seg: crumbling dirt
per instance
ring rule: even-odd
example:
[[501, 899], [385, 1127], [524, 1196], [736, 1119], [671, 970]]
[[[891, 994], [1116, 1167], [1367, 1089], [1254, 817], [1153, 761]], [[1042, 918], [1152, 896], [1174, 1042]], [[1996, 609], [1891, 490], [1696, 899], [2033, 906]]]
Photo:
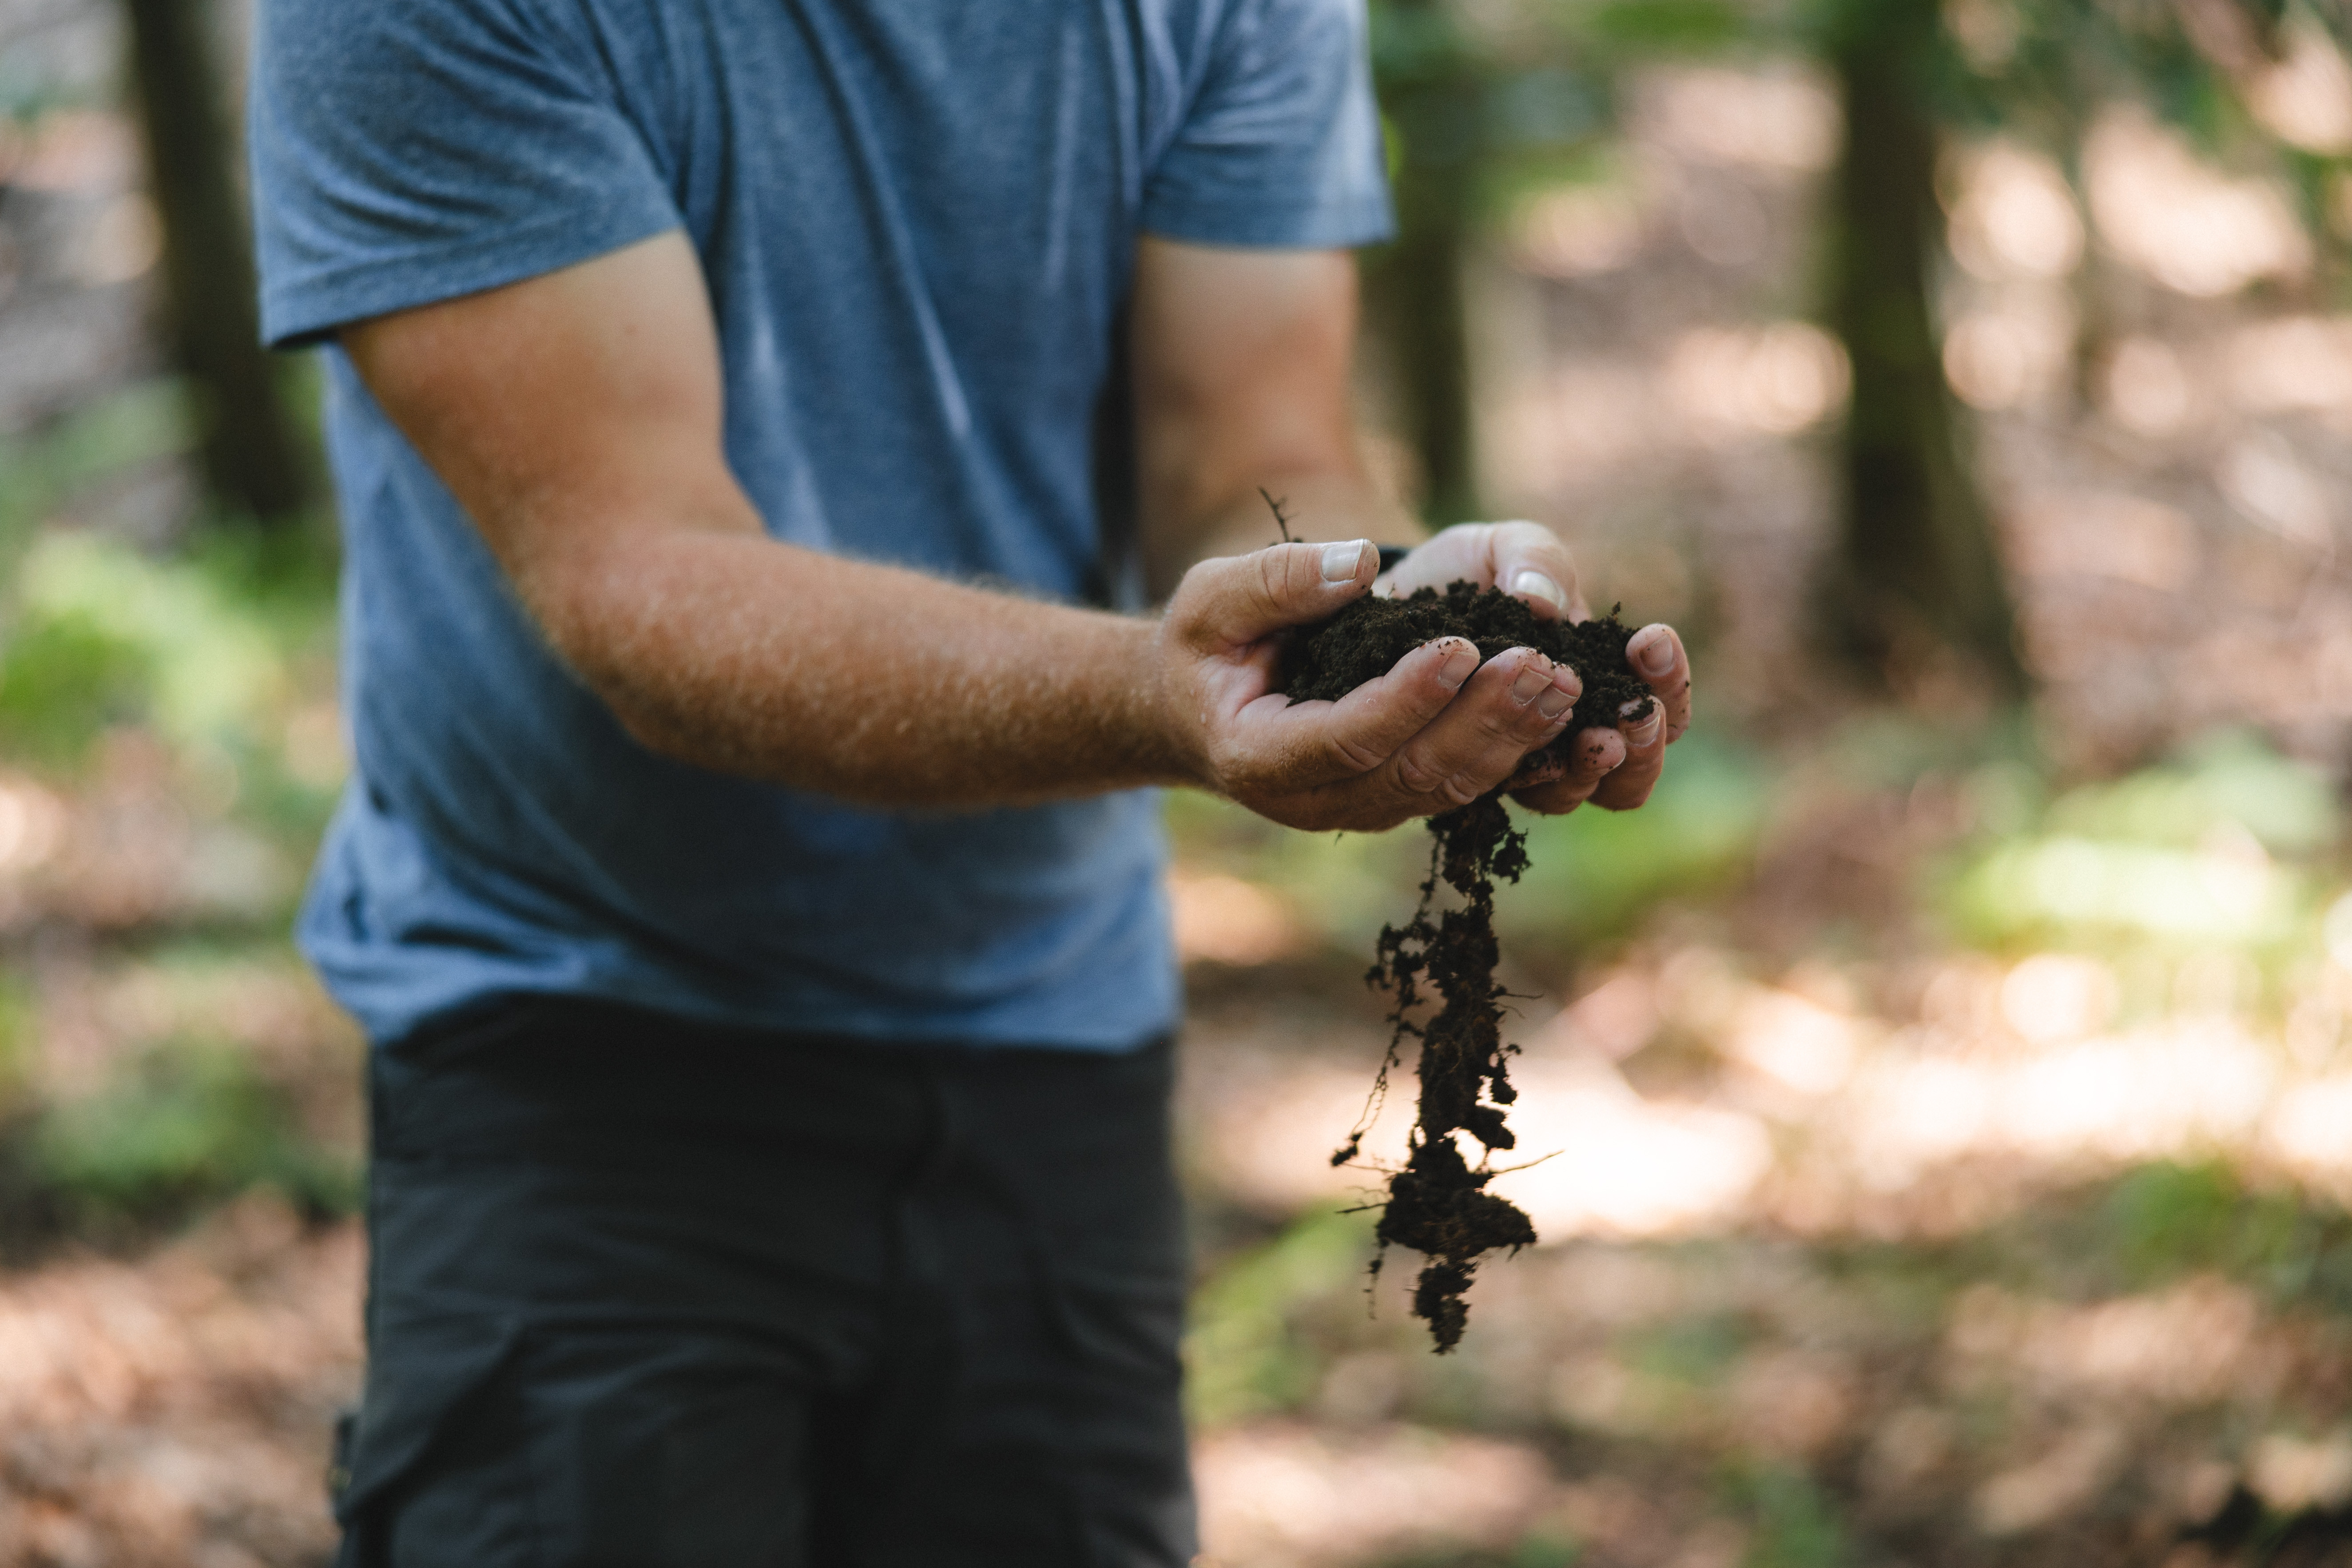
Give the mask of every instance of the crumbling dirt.
[[[1527, 1214], [1485, 1187], [1496, 1173], [1491, 1154], [1516, 1144], [1505, 1117], [1516, 1096], [1507, 1061], [1518, 1048], [1501, 1038], [1504, 991], [1495, 977], [1498, 950], [1492, 922], [1495, 879], [1515, 881], [1528, 866], [1525, 834], [1513, 827], [1499, 790], [1431, 820], [1433, 867], [1411, 921], [1383, 928], [1367, 980], [1392, 995], [1391, 1039], [1364, 1117], [1332, 1159], [1335, 1165], [1355, 1162], [1408, 1035], [1421, 1040], [1419, 1110], [1404, 1166], [1385, 1172], [1389, 1192], [1377, 1229], [1380, 1244], [1409, 1247], [1428, 1258], [1414, 1289], [1412, 1311], [1428, 1322], [1440, 1354], [1458, 1344], [1467, 1320], [1466, 1289], [1485, 1255], [1533, 1245], [1538, 1236]], [[1562, 752], [1585, 728], [1617, 724], [1626, 705], [1647, 703], [1649, 693], [1624, 659], [1631, 632], [1612, 615], [1576, 626], [1540, 621], [1522, 601], [1459, 581], [1442, 594], [1425, 588], [1404, 599], [1360, 598], [1327, 621], [1295, 634], [1286, 654], [1285, 691], [1294, 701], [1338, 697], [1386, 672], [1410, 649], [1440, 637], [1463, 636], [1476, 644], [1482, 661], [1515, 647], [1532, 647], [1577, 669], [1585, 687], [1562, 736], [1528, 761]], [[1455, 1133], [1466, 1133], [1483, 1147], [1477, 1165], [1467, 1163]], [[1460, 898], [1458, 907], [1435, 910], [1441, 882]], [[1439, 1004], [1433, 1016], [1419, 1016], [1433, 990]]]
[[1579, 624], [1542, 621], [1521, 599], [1458, 581], [1441, 594], [1426, 587], [1405, 598], [1360, 597], [1327, 620], [1295, 633], [1286, 652], [1283, 691], [1295, 701], [1338, 698], [1388, 671], [1407, 651], [1441, 637], [1461, 636], [1476, 645], [1482, 662], [1515, 647], [1530, 647], [1577, 669], [1585, 686], [1560, 739], [1534, 756], [1559, 754], [1583, 729], [1616, 725], [1625, 704], [1648, 701], [1650, 689], [1630, 668], [1623, 655], [1632, 632], [1612, 614]]

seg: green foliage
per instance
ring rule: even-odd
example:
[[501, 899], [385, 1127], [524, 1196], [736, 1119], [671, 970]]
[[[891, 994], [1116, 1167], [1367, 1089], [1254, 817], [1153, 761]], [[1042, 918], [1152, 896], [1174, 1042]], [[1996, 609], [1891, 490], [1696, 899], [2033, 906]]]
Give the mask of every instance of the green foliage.
[[[1591, 147], [1610, 132], [1618, 79], [1627, 69], [1657, 60], [1765, 56], [1832, 58], [1862, 39], [1884, 36], [1917, 10], [1912, 0], [1535, 0], [1486, 12], [1475, 24], [1454, 8], [1412, 0], [1377, 0], [1371, 10], [1372, 54], [1382, 101], [1397, 114], [1408, 163], [1451, 171], [1484, 194], [1480, 207], [1489, 217], [1501, 210], [1493, 196], [1568, 150]], [[1966, 7], [1947, 7], [1946, 26], [1915, 29], [1921, 57], [1913, 62], [1918, 88], [1937, 121], [1960, 130], [1996, 131], [2044, 145], [2071, 165], [2087, 115], [2118, 99], [2140, 101], [2211, 149], [2249, 149], [2283, 160], [2306, 191], [2319, 191], [2347, 160], [2283, 149], [2248, 117], [2229, 67], [2202, 49], [2181, 18], [2189, 7], [2115, 0], [1978, 0]], [[2256, 51], [2278, 49], [2289, 8], [2272, 0], [2217, 0], [2207, 20], [2231, 22]], [[2338, 35], [2352, 36], [2352, 10], [2315, 6], [2306, 13]], [[1964, 9], [1970, 20], [1955, 26], [1950, 13]], [[2326, 233], [2313, 206], [2314, 233]]]
[[0, 973], [0, 1122], [17, 1113], [27, 1097], [35, 1041], [33, 997], [22, 978], [12, 973]]
[[[1979, 0], [1972, 41], [1946, 36], [1935, 73], [1940, 117], [1958, 126], [2001, 130], [2068, 156], [2088, 114], [2113, 100], [2138, 100], [2211, 149], [2234, 143], [2270, 144], [2248, 117], [2227, 65], [2206, 53], [2182, 19], [2190, 7], [2084, 0], [2029, 4], [2021, 0]], [[2275, 52], [2283, 10], [2265, 0], [2220, 0], [2203, 11], [2206, 20], [2240, 32], [2256, 52]], [[1887, 0], [1843, 0], [1844, 10], [1861, 11]]]
[[11, 559], [29, 542], [32, 528], [75, 494], [109, 477], [158, 458], [182, 455], [193, 449], [194, 435], [186, 417], [183, 390], [177, 381], [161, 378], [141, 383], [83, 407], [34, 437], [0, 441], [0, 559]]
[[35, 1180], [85, 1219], [152, 1220], [258, 1184], [274, 1185], [297, 1203], [317, 1211], [344, 1212], [355, 1205], [356, 1172], [303, 1138], [286, 1096], [256, 1074], [247, 1055], [231, 1045], [174, 1041], [154, 1049], [96, 1097], [49, 1107], [33, 1125], [28, 1160]]
[[53, 30], [35, 21], [30, 26], [12, 18], [9, 40], [0, 44], [0, 132], [5, 132], [11, 121], [27, 127], [47, 111], [58, 109], [97, 106], [111, 101], [111, 93], [98, 83], [74, 80], [70, 73], [58, 70], [52, 47], [46, 47], [56, 36]]
[[1384, 1559], [1379, 1568], [1571, 1568], [1585, 1559], [1584, 1548], [1578, 1541], [1549, 1529], [1538, 1529], [1502, 1550], [1444, 1551], [1416, 1552], [1407, 1556]]
[[1384, 922], [1409, 912], [1413, 888], [1426, 872], [1426, 838], [1417, 831], [1378, 834], [1304, 834], [1282, 828], [1233, 803], [1194, 791], [1169, 791], [1164, 801], [1170, 834], [1188, 864], [1222, 870], [1277, 888], [1329, 942], [1353, 952], [1366, 948]]
[[289, 752], [289, 721], [308, 687], [323, 688], [332, 634], [331, 579], [315, 552], [293, 540], [226, 536], [205, 541], [187, 557], [157, 557], [91, 533], [43, 533], [22, 552], [13, 604], [0, 629], [0, 754], [62, 774], [79, 770], [95, 740], [113, 726], [134, 725], [156, 732], [186, 763], [236, 780], [236, 802], [249, 819], [289, 843], [307, 847], [329, 811], [337, 780]]
[[2278, 755], [2254, 735], [2237, 733], [2210, 736], [2193, 746], [2176, 762], [2072, 792], [2050, 809], [2050, 827], [2102, 838], [2189, 847], [2202, 841], [2217, 822], [2240, 825], [2273, 855], [2308, 857], [2331, 847], [2340, 831], [2337, 805], [2327, 782], [2316, 770]]
[[1585, 40], [1614, 56], [1691, 54], [1718, 52], [1753, 42], [1758, 27], [1746, 7], [1722, 0], [1615, 0], [1593, 6], [1574, 17]]
[[0, 650], [0, 746], [12, 757], [58, 770], [78, 766], [92, 739], [108, 727], [142, 717], [148, 665], [141, 651], [90, 617], [68, 608], [60, 613], [26, 616]]
[[1496, 919], [1503, 932], [1588, 942], [1624, 934], [1651, 909], [1670, 899], [1721, 890], [1747, 873], [1771, 796], [1769, 780], [1758, 758], [1709, 733], [1696, 732], [1678, 742], [1652, 799], [1637, 812], [1613, 813], [1588, 807], [1562, 817], [1519, 817], [1529, 837], [1530, 868], [1517, 886], [1498, 892]]
[[2332, 1205], [2286, 1189], [2254, 1187], [2228, 1162], [2216, 1159], [2191, 1163], [2159, 1162], [2135, 1168], [2115, 1182], [2095, 1210], [2099, 1249], [2128, 1288], [2147, 1289], [2195, 1273], [2216, 1272], [2244, 1281], [2278, 1301], [2323, 1306], [2340, 1311], [2352, 1305], [2352, 1218]]
[[2117, 1260], [2136, 1282], [2155, 1283], [2185, 1273], [2212, 1268], [2233, 1273], [2273, 1268], [2292, 1251], [2300, 1225], [2299, 1205], [2290, 1195], [2249, 1194], [2236, 1172], [2223, 1161], [2186, 1163], [2161, 1163], [2139, 1167], [2117, 1182], [2106, 1199], [2102, 1216]]
[[[1624, 935], [1662, 902], [1721, 891], [1746, 875], [1772, 797], [1773, 782], [1757, 755], [1706, 732], [1695, 732], [1676, 745], [1653, 799], [1636, 813], [1611, 813], [1590, 807], [1558, 818], [1517, 814], [1516, 821], [1529, 833], [1532, 865], [1518, 884], [1497, 889], [1497, 922], [1506, 938], [1584, 944]], [[1352, 952], [1370, 942], [1382, 925], [1406, 916], [1428, 870], [1429, 839], [1417, 827], [1381, 834], [1304, 835], [1276, 827], [1238, 806], [1192, 792], [1171, 792], [1167, 806], [1171, 833], [1190, 863], [1222, 868], [1278, 888], [1333, 946]]]
[[[1434, 179], [1445, 195], [1438, 206], [1496, 215], [1510, 194], [1590, 149], [1612, 119], [1610, 75], [1549, 27], [1519, 30], [1507, 40], [1490, 37], [1465, 24], [1453, 7], [1411, 0], [1386, 0], [1370, 7], [1370, 50], [1391, 153], [1391, 173], [1407, 212], [1423, 210], [1415, 194]], [[1606, 8], [1618, 28], [1641, 31], [1640, 14], [1654, 8], [1636, 3]]]
[[1748, 1339], [1744, 1326], [1737, 1318], [1712, 1314], [1663, 1322], [1631, 1338], [1623, 1348], [1623, 1359], [1628, 1367], [1644, 1375], [1692, 1388], [1712, 1387], [1730, 1370]]
[[1809, 1478], [1792, 1470], [1769, 1466], [1736, 1479], [1735, 1489], [1744, 1510], [1753, 1518], [1753, 1532], [1743, 1568], [1836, 1568], [1851, 1561], [1845, 1530], [1831, 1500]]
[[[143, 714], [169, 738], [180, 742], [222, 739], [256, 730], [287, 695], [284, 662], [257, 615], [203, 563], [157, 561], [117, 543], [79, 533], [45, 536], [27, 554], [19, 581], [23, 637], [36, 640], [61, 627], [82, 647], [110, 649], [102, 661], [110, 670], [136, 669]], [[0, 656], [0, 691], [12, 673], [14, 647]]]
[[2340, 813], [2324, 779], [2246, 736], [2224, 736], [2199, 744], [2178, 759], [2108, 783], [2082, 785], [2042, 805], [2012, 770], [1993, 769], [1981, 783], [1995, 820], [1942, 886], [1940, 906], [1959, 935], [1980, 945], [2007, 952], [2037, 943], [2107, 950], [2137, 944], [2223, 946], [2279, 958], [2309, 935], [2317, 884], [2315, 862], [2341, 837]]
[[1571, 1568], [1584, 1557], [1581, 1544], [1570, 1538], [1546, 1531], [1540, 1531], [1530, 1534], [1517, 1543], [1505, 1560], [1509, 1568]]
[[1228, 1264], [1195, 1293], [1186, 1346], [1192, 1417], [1201, 1426], [1218, 1426], [1255, 1415], [1297, 1408], [1313, 1392], [1322, 1360], [1300, 1321], [1307, 1309], [1360, 1284], [1370, 1258], [1373, 1218], [1368, 1213], [1326, 1210], [1300, 1217], [1275, 1239]]
[[2037, 942], [2062, 942], [2123, 933], [2242, 947], [2267, 946], [2292, 937], [2298, 928], [2294, 879], [2257, 862], [2231, 863], [2188, 851], [2055, 833], [2000, 849], [1982, 861], [1961, 886], [1955, 903], [1966, 935], [1984, 945], [2006, 950]]

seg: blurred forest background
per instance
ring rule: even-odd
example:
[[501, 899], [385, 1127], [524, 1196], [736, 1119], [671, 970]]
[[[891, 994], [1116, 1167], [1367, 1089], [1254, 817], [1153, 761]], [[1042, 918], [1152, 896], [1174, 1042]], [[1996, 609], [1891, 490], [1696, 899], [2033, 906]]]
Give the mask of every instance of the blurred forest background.
[[[1462, 1351], [1437, 1360], [1402, 1306], [1403, 1258], [1369, 1289], [1364, 1178], [1326, 1160], [1360, 1111], [1386, 1035], [1360, 971], [1423, 872], [1422, 837], [1305, 838], [1194, 795], [1171, 799], [1175, 903], [1194, 1002], [1181, 1110], [1202, 1279], [1191, 1350], [1210, 1560], [1227, 1568], [1760, 1568], [2352, 1563], [2352, 879], [2345, 833], [2352, 737], [2352, 74], [2331, 8], [2252, 0], [1381, 0], [1372, 20], [1403, 236], [1367, 259], [1366, 442], [1378, 473], [1433, 517], [1532, 516], [1570, 539], [1595, 603], [1682, 626], [1696, 654], [1701, 719], [1647, 809], [1536, 824], [1531, 872], [1501, 900], [1526, 1170], [1502, 1178], [1545, 1245], [1483, 1271]], [[315, 447], [311, 368], [254, 351], [234, 115], [244, 16], [234, 0], [0, 0], [0, 1563], [118, 1567], [322, 1563], [326, 1425], [358, 1382], [360, 1048], [284, 938], [307, 856], [347, 768], [333, 683], [332, 524]], [[1369, 1146], [1395, 1159], [1410, 1113], [1399, 1100]]]

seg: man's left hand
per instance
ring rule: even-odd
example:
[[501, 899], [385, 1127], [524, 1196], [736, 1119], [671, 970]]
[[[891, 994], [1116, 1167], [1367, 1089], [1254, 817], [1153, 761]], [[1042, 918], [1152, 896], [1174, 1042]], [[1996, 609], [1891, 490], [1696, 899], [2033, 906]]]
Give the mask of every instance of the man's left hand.
[[[1626, 716], [1615, 726], [1588, 728], [1567, 739], [1568, 761], [1526, 769], [1511, 782], [1513, 798], [1531, 809], [1550, 815], [1570, 812], [1588, 800], [1607, 810], [1629, 810], [1645, 803], [1663, 769], [1665, 748], [1687, 730], [1691, 709], [1691, 676], [1686, 652], [1671, 626], [1653, 623], [1636, 631], [1625, 652], [1629, 668], [1650, 686], [1655, 697], [1646, 711]], [[1550, 530], [1529, 521], [1456, 524], [1415, 549], [1374, 584], [1374, 592], [1402, 596], [1424, 586], [1441, 589], [1458, 579], [1500, 588], [1525, 601], [1540, 619], [1580, 623], [1591, 618], [1571, 553]]]

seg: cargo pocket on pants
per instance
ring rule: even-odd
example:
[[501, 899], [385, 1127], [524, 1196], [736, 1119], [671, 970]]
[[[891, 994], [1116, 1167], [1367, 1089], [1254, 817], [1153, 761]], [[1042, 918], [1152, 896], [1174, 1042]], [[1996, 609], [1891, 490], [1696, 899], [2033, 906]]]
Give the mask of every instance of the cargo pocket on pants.
[[[462, 1561], [485, 1567], [508, 1559], [488, 1553], [485, 1531], [511, 1535], [520, 1552], [528, 1552], [529, 1520], [518, 1433], [509, 1432], [503, 1441], [483, 1429], [492, 1391], [523, 1338], [518, 1322], [468, 1316], [403, 1319], [388, 1314], [374, 1324], [366, 1385], [360, 1408], [338, 1434], [333, 1514], [346, 1532], [337, 1568], [394, 1568], [394, 1514], [435, 1492], [435, 1468], [454, 1458], [464, 1470], [479, 1472], [482, 1458], [505, 1450], [514, 1479], [510, 1530], [503, 1531], [474, 1497], [462, 1507], [426, 1509], [425, 1513], [462, 1515], [468, 1521], [464, 1540], [415, 1542], [429, 1551], [420, 1561]], [[469, 1493], [499, 1486], [495, 1477], [477, 1473], [448, 1479]]]

